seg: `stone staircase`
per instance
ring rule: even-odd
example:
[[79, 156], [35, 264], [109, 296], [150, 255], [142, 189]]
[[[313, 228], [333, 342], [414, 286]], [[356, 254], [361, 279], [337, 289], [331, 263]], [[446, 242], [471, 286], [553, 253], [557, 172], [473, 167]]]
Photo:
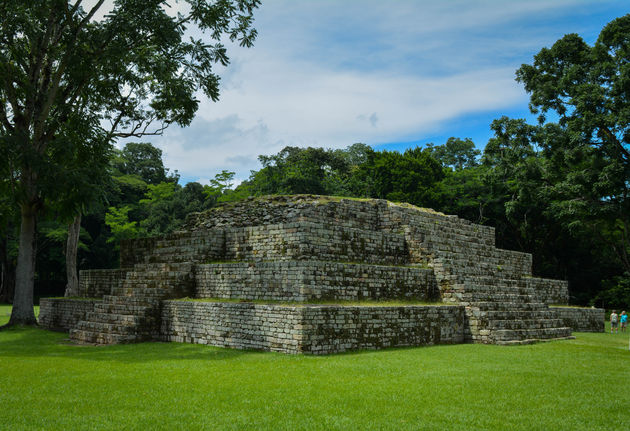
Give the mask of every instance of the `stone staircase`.
[[146, 263], [134, 264], [133, 270], [127, 272], [121, 286], [113, 288], [110, 295], [104, 295], [102, 301], [95, 304], [93, 311], [86, 314], [85, 320], [79, 321], [75, 328], [70, 330], [70, 338], [77, 342], [99, 344], [131, 343], [144, 341], [156, 338], [159, 333], [161, 301], [165, 299], [186, 296], [191, 276], [192, 264]]
[[532, 263], [530, 254], [500, 249], [494, 246], [494, 232], [478, 226], [464, 223], [456, 218], [426, 215], [422, 218], [410, 213], [400, 212], [397, 222], [403, 225], [412, 261], [427, 263], [434, 271], [444, 302], [463, 305], [466, 313], [464, 338], [467, 342], [497, 344], [524, 344], [546, 340], [571, 338], [571, 332], [540, 297], [531, 285]]
[[480, 256], [472, 254], [465, 257], [460, 256], [449, 259], [437, 259], [439, 270], [435, 273], [444, 288], [443, 297], [444, 301], [464, 305], [466, 315], [465, 340], [469, 342], [489, 344], [527, 344], [540, 341], [571, 338], [571, 329], [565, 326], [549, 308], [547, 304], [541, 301], [533, 288], [528, 286], [527, 275], [522, 273], [524, 263], [509, 264], [501, 259], [501, 253], [492, 256], [487, 254]]

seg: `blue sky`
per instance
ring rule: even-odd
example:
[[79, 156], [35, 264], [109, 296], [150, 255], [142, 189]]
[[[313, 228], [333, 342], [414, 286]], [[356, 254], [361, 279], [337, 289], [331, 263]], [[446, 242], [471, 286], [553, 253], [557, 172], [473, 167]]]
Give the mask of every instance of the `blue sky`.
[[166, 167], [179, 171], [183, 182], [198, 181], [205, 183], [223, 169], [234, 171], [239, 182], [246, 179], [252, 169], [259, 169], [257, 155], [278, 153], [284, 146], [343, 148], [356, 142], [363, 142], [376, 148], [401, 150], [430, 142], [442, 144], [451, 136], [470, 138], [482, 149], [491, 135], [489, 127], [492, 120], [504, 115], [529, 119], [526, 93], [514, 79], [514, 72], [523, 63], [531, 63], [533, 55], [567, 33], [578, 33], [591, 44], [607, 22], [630, 11], [627, 1], [551, 0], [503, 1], [487, 0], [419, 1], [325, 0], [311, 1], [289, 0], [269, 0], [257, 11], [255, 26], [260, 34], [252, 49], [229, 46], [231, 63], [227, 69], [217, 69], [221, 77], [221, 101], [213, 103], [203, 98], [197, 117], [189, 128], [173, 127], [151, 142], [163, 150]]

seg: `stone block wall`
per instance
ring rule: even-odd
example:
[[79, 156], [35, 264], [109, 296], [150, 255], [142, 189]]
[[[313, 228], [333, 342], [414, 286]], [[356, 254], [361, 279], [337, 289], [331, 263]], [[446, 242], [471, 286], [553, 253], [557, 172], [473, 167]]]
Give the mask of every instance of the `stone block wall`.
[[224, 254], [216, 258], [254, 261], [255, 260], [282, 260], [311, 259], [315, 257], [319, 260], [389, 264], [406, 264], [408, 257], [404, 236], [336, 226], [324, 226], [306, 221], [293, 223], [237, 228], [226, 228]]
[[251, 198], [245, 201], [228, 203], [201, 213], [194, 213], [189, 215], [184, 226], [185, 231], [204, 230], [227, 226], [236, 227], [303, 222], [310, 222], [325, 225], [332, 223], [341, 227], [358, 229], [379, 230], [381, 211], [388, 206], [385, 200], [366, 200], [340, 199], [332, 197], [309, 195], [294, 195], [292, 196], [269, 196], [262, 198]]
[[120, 241], [120, 268], [123, 269], [133, 268], [136, 263], [145, 263], [149, 255], [152, 254], [159, 239], [154, 237], [152, 238], [144, 238], [124, 240]]
[[179, 232], [156, 238], [142, 238], [121, 241], [120, 261], [121, 268], [131, 269], [137, 264], [156, 263], [170, 263], [193, 262], [216, 260], [224, 256], [225, 238], [225, 232], [221, 229], [213, 231]]
[[419, 346], [439, 344], [455, 344], [464, 342], [464, 307], [454, 306], [403, 306], [399, 307], [357, 306], [304, 306], [303, 328], [305, 333], [302, 342], [302, 352], [313, 354], [326, 354], [357, 350], [372, 350], [392, 347]]
[[74, 327], [79, 321], [84, 319], [87, 313], [94, 310], [94, 305], [101, 301], [98, 299], [79, 299], [57, 298], [41, 298], [40, 302], [39, 325], [44, 328], [54, 330], [62, 330], [67, 331]]
[[164, 301], [161, 316], [161, 337], [163, 341], [184, 342], [242, 349], [264, 350], [296, 354], [300, 352], [300, 332], [301, 312], [300, 307], [293, 307], [244, 303], [195, 302], [187, 301]]
[[156, 301], [168, 298], [179, 298], [192, 296], [194, 291], [193, 265], [189, 263], [149, 263], [147, 264], [137, 264], [134, 269], [127, 272], [124, 282], [117, 288], [112, 290], [112, 295], [125, 297], [134, 296], [140, 297], [145, 300]]
[[604, 332], [605, 328], [605, 310], [597, 308], [560, 307], [556, 306], [549, 309], [556, 314], [557, 318], [563, 320], [565, 326], [570, 327], [573, 331], [584, 332]]
[[475, 277], [493, 275], [503, 278], [517, 279], [531, 274], [531, 269], [532, 259], [530, 254], [507, 250], [502, 250], [486, 248], [486, 249], [472, 247], [462, 244], [453, 245], [448, 249], [444, 249], [447, 244], [447, 240], [445, 240], [439, 253], [439, 257], [435, 257], [432, 261], [448, 269], [449, 274], [460, 277]]
[[543, 302], [547, 304], [568, 304], [569, 300], [568, 287], [568, 281], [532, 277], [527, 277], [525, 279], [527, 286], [534, 289], [538, 298]]
[[186, 342], [242, 349], [258, 349], [291, 353], [328, 354], [360, 349], [376, 349], [394, 347], [462, 343], [463, 339], [464, 307], [452, 306], [357, 307], [315, 305], [301, 306], [265, 305], [246, 303], [195, 302], [185, 301], [165, 301], [162, 310], [161, 334], [164, 341]]
[[188, 262], [205, 263], [221, 260], [243, 260], [247, 261], [311, 259], [315, 256], [320, 260], [375, 263], [382, 264], [402, 264], [408, 262], [408, 252], [403, 235], [363, 230], [333, 225], [325, 226], [308, 221], [299, 222], [241, 227], [221, 227], [206, 231], [173, 234], [154, 241], [147, 241], [143, 239], [126, 241], [121, 248], [121, 267], [125, 268], [142, 263]]
[[412, 299], [420, 301], [432, 301], [439, 300], [439, 290], [432, 270], [426, 268], [355, 264], [319, 261], [282, 261], [278, 262], [245, 262], [202, 264], [195, 266], [195, 298], [211, 298], [288, 301], [331, 300], [363, 300]]
[[[495, 228], [473, 224], [466, 220], [425, 209], [378, 200], [362, 201], [306, 195], [260, 198], [232, 204], [200, 213], [190, 215], [186, 227], [192, 230], [226, 227], [230, 231], [239, 226], [255, 227], [243, 235], [253, 238], [243, 243], [242, 233], [235, 233], [239, 240], [233, 246], [231, 240], [227, 239], [228, 255], [236, 259], [281, 259], [276, 250], [256, 250], [254, 245], [259, 226], [271, 224], [276, 226], [310, 225], [327, 231], [323, 235], [306, 236], [310, 239], [333, 237], [332, 250], [322, 250], [317, 247], [298, 247], [290, 240], [279, 248], [292, 257], [300, 259], [300, 255], [320, 256], [319, 260], [338, 260], [361, 261], [361, 255], [355, 251], [348, 256], [344, 249], [349, 248], [361, 249], [374, 240], [347, 237], [354, 229], [403, 236], [408, 247], [403, 253], [413, 263], [425, 263], [438, 259], [437, 266], [442, 268], [451, 275], [468, 276], [478, 276], [501, 271], [504, 277], [517, 278], [531, 274], [532, 261], [531, 254], [495, 249]], [[369, 262], [378, 262], [372, 255]], [[246, 250], [253, 247], [251, 255]], [[345, 241], [338, 241], [343, 234]], [[310, 241], [297, 242], [303, 244]]]
[[119, 288], [125, 277], [126, 270], [116, 269], [106, 269], [104, 270], [81, 270], [79, 273], [79, 296], [86, 298], [101, 298], [105, 295], [111, 294], [112, 289]]
[[162, 263], [205, 262], [224, 258], [225, 254], [226, 240], [226, 231], [220, 228], [208, 231], [186, 232], [181, 232], [169, 235], [157, 241], [155, 247], [145, 261], [151, 263]]
[[[484, 246], [495, 246], [495, 229], [489, 226], [479, 225], [453, 215], [448, 215], [425, 208], [419, 208], [408, 205], [400, 205], [389, 203], [387, 206], [382, 207], [382, 213], [379, 218], [380, 221], [379, 228], [387, 231], [398, 232], [407, 227], [412, 227], [417, 230], [428, 236], [445, 234], [456, 239], [475, 243]], [[442, 237], [438, 237], [438, 242]]]
[[442, 241], [445, 234], [453, 236], [455, 240], [490, 246], [495, 244], [494, 228], [474, 224], [466, 220], [427, 209], [395, 204], [382, 200], [367, 200], [339, 199], [331, 197], [308, 195], [297, 195], [293, 196], [273, 196], [232, 203], [200, 213], [190, 214], [183, 229], [192, 231], [212, 229], [224, 227], [243, 227], [307, 222], [328, 228], [334, 227], [404, 234], [405, 227], [414, 226], [428, 236], [427, 240], [438, 243]]
[[437, 226], [429, 226], [422, 232], [417, 231], [414, 226], [412, 233], [408, 234], [410, 246], [412, 256], [420, 255], [420, 260], [424, 260], [423, 256], [430, 256], [432, 261], [437, 261], [448, 270], [450, 274], [462, 277], [496, 274], [502, 277], [517, 278], [531, 274], [532, 266], [532, 254], [509, 250], [497, 249], [493, 245], [485, 244], [472, 235], [464, 235], [455, 228], [447, 227], [441, 228]]
[[381, 217], [381, 228], [385, 231], [397, 232], [403, 230], [409, 247], [410, 262], [431, 262], [435, 268], [439, 279], [444, 275], [458, 277], [480, 276], [499, 273], [501, 277], [516, 278], [531, 274], [532, 258], [530, 254], [495, 248], [494, 228], [475, 224], [455, 216], [448, 216], [434, 211], [390, 203]]
[[437, 276], [480, 276], [500, 272], [502, 277], [517, 278], [531, 274], [532, 259], [530, 254], [494, 248], [494, 228], [474, 224], [454, 216], [449, 216], [430, 210], [393, 204], [378, 200], [361, 201], [304, 195], [292, 196], [280, 196], [234, 203], [204, 212], [190, 215], [186, 225], [192, 232], [181, 232], [153, 242], [149, 240], [125, 243], [121, 249], [121, 262], [142, 262], [184, 261], [205, 263], [223, 260], [243, 260], [248, 261], [310, 259], [315, 256], [320, 260], [377, 263], [382, 264], [433, 263]]

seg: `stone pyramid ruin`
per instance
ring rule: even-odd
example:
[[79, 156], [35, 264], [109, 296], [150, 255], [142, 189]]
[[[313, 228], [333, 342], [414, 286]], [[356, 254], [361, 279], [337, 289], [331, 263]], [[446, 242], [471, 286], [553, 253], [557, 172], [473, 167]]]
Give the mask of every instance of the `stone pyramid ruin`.
[[356, 200], [307, 195], [250, 199], [190, 215], [183, 230], [166, 236], [125, 241], [121, 244], [120, 269], [80, 271], [82, 294], [96, 299], [63, 299], [42, 301], [41, 321], [45, 326], [68, 328], [72, 341], [101, 344], [138, 342], [148, 340], [179, 341], [247, 349], [259, 349], [295, 353], [325, 354], [350, 350], [451, 343], [521, 344], [572, 337], [568, 322], [578, 321], [594, 330], [603, 330], [603, 310], [561, 311], [548, 305], [568, 303], [567, 282], [532, 277], [532, 255], [495, 248], [494, 229], [430, 210], [378, 200]]

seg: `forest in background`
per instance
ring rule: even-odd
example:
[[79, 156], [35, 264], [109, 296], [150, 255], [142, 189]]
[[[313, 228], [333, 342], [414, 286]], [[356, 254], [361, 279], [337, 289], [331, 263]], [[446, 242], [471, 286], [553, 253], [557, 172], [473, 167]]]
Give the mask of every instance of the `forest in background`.
[[386, 199], [430, 208], [496, 228], [497, 247], [533, 253], [535, 275], [569, 281], [570, 303], [611, 308], [630, 308], [630, 49], [630, 14], [608, 23], [592, 47], [572, 33], [536, 54], [532, 63], [520, 67], [515, 74], [530, 96], [530, 110], [539, 117], [537, 124], [528, 124], [525, 120], [502, 117], [491, 123], [494, 134], [481, 152], [470, 139], [452, 137], [446, 142], [409, 149], [404, 152], [377, 151], [360, 142], [343, 149], [286, 147], [277, 154], [259, 156], [262, 168], [252, 173], [248, 180], [233, 188], [234, 172], [222, 171], [207, 186], [196, 183], [180, 184], [177, 172], [171, 173], [163, 164], [161, 151], [147, 142], [128, 143], [121, 151], [113, 148], [107, 139], [100, 139], [92, 154], [82, 153], [80, 145], [94, 128], [63, 123], [61, 138], [78, 146], [35, 154], [23, 153], [8, 132], [1, 134], [0, 147], [9, 162], [26, 163], [28, 169], [7, 163], [0, 164], [0, 302], [12, 301], [20, 233], [20, 204], [24, 221], [24, 193], [12, 195], [27, 173], [38, 168], [40, 173], [54, 172], [50, 181], [41, 181], [30, 206], [37, 211], [36, 244], [35, 296], [62, 296], [66, 287], [65, 256], [69, 222], [80, 219], [78, 269], [111, 268], [118, 266], [117, 246], [121, 239], [166, 234], [179, 228], [189, 212], [206, 210], [223, 202], [239, 200], [252, 196], [301, 193]]
[[[543, 197], [546, 181], [541, 170], [553, 157], [533, 143], [517, 140], [514, 135], [533, 131], [524, 121], [501, 118], [492, 124], [497, 136], [490, 141], [483, 154], [470, 139], [451, 138], [442, 145], [429, 144], [400, 153], [393, 151], [376, 151], [364, 144], [356, 143], [344, 149], [335, 149], [287, 147], [275, 155], [258, 157], [263, 167], [238, 186], [233, 188], [234, 172], [222, 171], [206, 186], [193, 181], [181, 186], [177, 173], [170, 173], [163, 163], [161, 150], [148, 143], [129, 143], [121, 150], [114, 150], [111, 158], [109, 179], [103, 188], [104, 200], [83, 216], [78, 254], [79, 269], [114, 268], [118, 266], [118, 244], [121, 239], [167, 234], [180, 228], [188, 213], [212, 208], [224, 202], [242, 200], [252, 196], [304, 193], [351, 197], [387, 199], [431, 208], [447, 214], [454, 214], [473, 222], [496, 227], [498, 247], [534, 253], [534, 273], [539, 276], [569, 280], [571, 304], [624, 307], [630, 303], [630, 281], [621, 268], [613, 246], [598, 231], [606, 220], [576, 223], [565, 221], [552, 196]], [[63, 296], [66, 283], [64, 249], [69, 228], [51, 211], [38, 225], [36, 296]], [[8, 269], [14, 264], [17, 253], [16, 229], [2, 239], [4, 258]]]

